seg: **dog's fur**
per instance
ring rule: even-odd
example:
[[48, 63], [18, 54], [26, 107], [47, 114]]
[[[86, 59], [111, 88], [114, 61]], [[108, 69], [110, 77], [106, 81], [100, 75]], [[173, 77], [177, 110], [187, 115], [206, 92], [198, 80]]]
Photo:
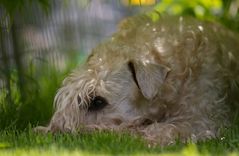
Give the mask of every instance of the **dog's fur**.
[[[48, 131], [75, 132], [82, 129], [91, 130], [99, 129], [119, 131], [124, 130], [128, 130], [133, 133], [142, 134], [143, 137], [152, 142], [162, 145], [167, 145], [175, 142], [177, 138], [184, 142], [188, 140], [196, 141], [218, 136], [220, 128], [228, 125], [229, 116], [230, 110], [229, 105], [237, 100], [238, 96], [239, 65], [237, 61], [239, 54], [239, 45], [238, 36], [218, 24], [199, 21], [189, 17], [163, 17], [157, 22], [153, 22], [146, 16], [137, 16], [126, 20], [121, 23], [118, 31], [107, 41], [96, 47], [88, 58], [84, 66], [76, 70], [69, 76], [64, 81], [55, 98], [55, 103], [56, 111], [47, 127], [38, 127], [37, 130]], [[103, 97], [107, 101], [107, 105], [98, 110], [89, 111], [89, 107], [95, 104], [91, 101], [97, 96]]]

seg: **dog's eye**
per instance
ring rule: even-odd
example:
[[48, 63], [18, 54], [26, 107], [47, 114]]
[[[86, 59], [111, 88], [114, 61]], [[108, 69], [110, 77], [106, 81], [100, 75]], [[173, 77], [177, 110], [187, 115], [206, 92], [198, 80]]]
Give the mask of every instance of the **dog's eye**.
[[89, 109], [88, 107], [88, 111], [97, 111], [103, 109], [108, 103], [106, 99], [100, 96], [95, 96], [97, 97], [94, 97], [90, 104]]

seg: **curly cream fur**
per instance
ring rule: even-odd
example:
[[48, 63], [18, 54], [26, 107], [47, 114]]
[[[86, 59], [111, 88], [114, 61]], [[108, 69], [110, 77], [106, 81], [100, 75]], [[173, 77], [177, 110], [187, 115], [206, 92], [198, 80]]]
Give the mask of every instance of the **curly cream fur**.
[[[37, 130], [48, 131], [69, 131], [74, 132], [83, 127], [89, 130], [100, 129], [109, 129], [117, 131], [124, 129], [128, 130], [134, 133], [142, 134], [144, 138], [156, 144], [167, 145], [173, 143], [178, 138], [182, 141], [192, 140], [197, 141], [218, 136], [220, 128], [229, 124], [230, 103], [236, 103], [238, 91], [239, 69], [239, 65], [237, 61], [239, 54], [239, 45], [238, 36], [219, 25], [214, 23], [200, 21], [187, 17], [172, 17], [162, 18], [157, 22], [153, 22], [146, 16], [139, 16], [128, 19], [121, 23], [119, 30], [113, 35], [111, 39], [103, 43], [96, 47], [88, 58], [84, 66], [74, 71], [70, 76], [65, 79], [54, 100], [56, 111], [48, 127], [38, 127]], [[92, 100], [96, 96], [101, 96], [108, 100], [108, 105], [101, 110], [92, 112], [88, 111], [89, 106]]]

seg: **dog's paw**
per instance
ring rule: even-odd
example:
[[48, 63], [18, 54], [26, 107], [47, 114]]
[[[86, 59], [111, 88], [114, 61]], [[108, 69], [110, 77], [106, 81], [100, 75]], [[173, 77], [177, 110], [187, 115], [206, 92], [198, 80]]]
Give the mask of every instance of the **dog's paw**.
[[149, 147], [155, 147], [156, 145], [165, 146], [171, 145], [175, 143], [178, 136], [177, 128], [174, 125], [170, 124], [152, 124], [145, 128], [140, 130], [141, 134], [143, 134], [143, 138], [147, 141]]
[[48, 133], [49, 132], [49, 128], [47, 127], [42, 126], [38, 126], [34, 128], [33, 131], [37, 133]]

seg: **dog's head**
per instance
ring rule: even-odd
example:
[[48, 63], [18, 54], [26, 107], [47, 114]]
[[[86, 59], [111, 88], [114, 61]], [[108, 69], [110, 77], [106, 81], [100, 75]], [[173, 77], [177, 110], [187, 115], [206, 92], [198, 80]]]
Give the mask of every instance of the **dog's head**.
[[[125, 47], [116, 47], [119, 45], [114, 45], [114, 42], [110, 41], [111, 42], [98, 46], [88, 58], [86, 64], [81, 69], [74, 72], [64, 80], [63, 85], [59, 90], [55, 98], [56, 112], [52, 120], [52, 129], [69, 130], [74, 130], [82, 125], [86, 127], [94, 127], [116, 128], [127, 123], [133, 123], [136, 119], [143, 118], [149, 118], [145, 112], [150, 108], [150, 104], [160, 93], [160, 88], [167, 76], [169, 70], [166, 66], [159, 64], [148, 54], [143, 55], [133, 51], [131, 53], [123, 49]], [[155, 112], [156, 107], [151, 111]], [[142, 55], [139, 57], [136, 55]]]
[[[108, 41], [96, 47], [88, 58], [84, 66], [74, 72], [65, 79], [62, 86], [56, 95], [55, 100], [56, 111], [49, 126], [52, 131], [57, 130], [68, 130], [73, 131], [82, 126], [87, 127], [102, 127], [111, 128], [122, 127], [128, 123], [133, 123], [137, 119], [146, 119], [155, 116], [159, 119], [161, 110], [166, 106], [162, 105], [159, 105], [158, 102], [161, 97], [161, 95], [164, 82], [170, 70], [161, 61], [156, 48], [165, 48], [166, 46], [161, 43], [155, 48], [155, 42], [157, 35], [151, 33], [156, 33], [154, 23], [148, 23], [144, 21], [143, 27], [133, 28], [138, 25], [128, 27], [123, 25], [121, 29]], [[154, 106], [156, 100], [158, 106]], [[150, 31], [145, 31], [147, 27]], [[138, 33], [134, 31], [138, 29]], [[151, 24], [151, 28], [148, 28]]]
[[[113, 128], [123, 127], [132, 124], [137, 124], [135, 120], [143, 121], [147, 119], [159, 121], [169, 110], [176, 101], [181, 83], [190, 73], [187, 67], [188, 61], [188, 53], [192, 51], [203, 49], [204, 43], [201, 36], [201, 29], [198, 28], [198, 24], [192, 24], [188, 27], [186, 22], [182, 22], [181, 18], [164, 19], [160, 22], [152, 22], [149, 18], [135, 17], [122, 23], [119, 30], [107, 41], [97, 46], [92, 52], [83, 66], [76, 70], [63, 81], [63, 85], [58, 91], [55, 97], [55, 103], [56, 111], [47, 130], [74, 131], [80, 127]], [[179, 27], [174, 27], [176, 19]], [[183, 50], [185, 55], [180, 55]], [[171, 68], [173, 71], [169, 72]]]

